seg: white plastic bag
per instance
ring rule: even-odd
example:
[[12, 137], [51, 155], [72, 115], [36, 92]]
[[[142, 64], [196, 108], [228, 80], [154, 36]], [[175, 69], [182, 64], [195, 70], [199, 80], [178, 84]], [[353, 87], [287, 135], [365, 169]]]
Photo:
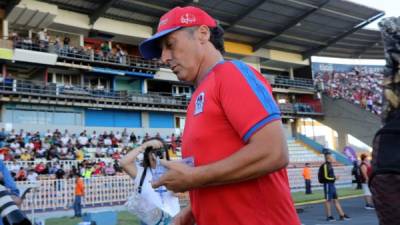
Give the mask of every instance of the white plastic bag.
[[127, 201], [125, 204], [125, 206], [129, 212], [135, 215], [142, 221], [148, 225], [168, 225], [172, 218], [166, 213], [161, 209], [151, 202], [144, 198], [138, 193], [136, 191], [130, 196], [129, 196]]

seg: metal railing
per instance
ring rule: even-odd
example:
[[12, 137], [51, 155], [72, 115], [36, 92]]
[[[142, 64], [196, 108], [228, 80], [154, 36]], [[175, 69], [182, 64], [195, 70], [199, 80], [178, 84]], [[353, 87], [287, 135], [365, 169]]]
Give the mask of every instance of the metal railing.
[[[17, 186], [22, 189], [30, 187], [34, 189], [28, 193], [22, 205], [21, 209], [29, 212], [30, 210], [41, 211], [64, 210], [72, 207], [75, 195], [74, 196], [75, 186], [75, 179], [49, 179], [47, 180], [39, 180], [35, 182], [25, 181], [17, 182]], [[86, 207], [104, 206], [117, 204], [120, 205], [124, 203], [133, 190], [133, 182], [131, 178], [125, 175], [118, 175], [116, 176], [93, 177], [89, 179], [84, 179], [85, 189], [85, 195], [82, 201], [83, 206]]]
[[14, 162], [15, 161], [3, 161], [3, 162], [9, 169], [13, 167], [21, 168], [22, 167], [26, 169], [32, 167], [30, 166], [35, 166], [40, 163], [48, 164], [48, 162], [51, 166], [58, 165], [63, 165], [63, 168], [68, 170], [72, 168], [72, 166], [78, 167], [79, 161], [77, 160], [52, 160], [40, 159], [36, 159], [33, 161], [26, 161], [18, 160]]
[[115, 55], [110, 53], [105, 56], [97, 53], [93, 50], [87, 49], [80, 47], [65, 46], [63, 47], [50, 42], [40, 42], [36, 43], [29, 39], [19, 40], [14, 41], [14, 48], [24, 49], [28, 50], [44, 52], [52, 53], [56, 54], [61, 58], [83, 61], [91, 62], [104, 63], [110, 63], [112, 64], [129, 66], [141, 69], [154, 70], [158, 70], [162, 65], [159, 61], [155, 60], [145, 60], [140, 57], [136, 56], [128, 55]]
[[304, 103], [293, 103], [295, 104], [290, 103], [286, 103], [284, 104], [278, 104], [279, 108], [280, 109], [282, 113], [297, 114], [322, 114], [321, 105], [312, 105]]
[[306, 89], [315, 89], [313, 80], [312, 79], [298, 78], [291, 79], [288, 77], [283, 76], [265, 75], [264, 73], [264, 75], [268, 81], [269, 81], [272, 86], [279, 87], [283, 86], [284, 87], [292, 87]]
[[140, 103], [164, 105], [175, 106], [187, 106], [190, 100], [183, 96], [174, 96], [170, 93], [156, 92], [150, 92], [145, 94], [135, 91], [117, 91], [109, 90], [93, 89], [86, 87], [65, 85], [61, 85], [53, 83], [46, 83], [38, 81], [32, 81], [9, 79], [7, 78], [0, 81], [0, 93], [17, 94], [25, 94], [35, 96], [48, 96], [70, 98], [86, 99], [95, 101], [101, 100], [120, 101], [128, 103]]
[[[63, 210], [71, 208], [74, 200], [75, 179], [50, 179], [48, 180], [39, 180], [35, 182], [25, 181], [17, 182], [17, 186], [22, 190], [28, 187], [34, 188], [27, 194], [22, 206], [22, 210], [29, 212], [33, 211], [37, 212]], [[107, 176], [93, 177], [89, 179], [84, 179], [85, 189], [85, 195], [82, 200], [83, 208], [88, 207], [97, 207], [123, 204], [134, 189], [134, 182], [128, 175], [117, 175], [115, 176]], [[304, 189], [304, 180], [302, 176], [302, 168], [292, 168], [287, 170], [291, 190], [294, 191]], [[350, 186], [352, 181], [351, 172], [352, 166], [340, 166], [335, 168], [335, 173], [342, 178], [336, 182], [338, 186]], [[321, 187], [317, 179], [318, 167], [311, 168], [312, 174], [312, 187]], [[179, 195], [181, 204], [188, 200], [185, 194]]]

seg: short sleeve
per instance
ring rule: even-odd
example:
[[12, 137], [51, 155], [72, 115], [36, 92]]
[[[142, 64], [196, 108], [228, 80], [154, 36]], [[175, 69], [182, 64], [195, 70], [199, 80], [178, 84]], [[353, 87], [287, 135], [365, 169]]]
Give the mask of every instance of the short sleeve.
[[219, 68], [217, 81], [219, 89], [219, 100], [222, 107], [227, 118], [233, 127], [240, 135], [243, 141], [246, 143], [255, 132], [270, 122], [276, 120], [280, 119], [280, 111], [274, 100], [269, 86], [266, 80], [257, 72], [244, 63], [236, 60], [227, 63]]

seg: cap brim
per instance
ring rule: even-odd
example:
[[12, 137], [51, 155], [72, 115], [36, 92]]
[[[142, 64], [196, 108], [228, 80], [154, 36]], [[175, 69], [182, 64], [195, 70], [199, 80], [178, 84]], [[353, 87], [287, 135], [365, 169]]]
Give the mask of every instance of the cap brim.
[[160, 58], [161, 56], [161, 49], [159, 45], [158, 40], [168, 34], [179, 29], [180, 27], [176, 27], [174, 28], [162, 31], [157, 33], [151, 37], [145, 40], [139, 44], [139, 50], [143, 58], [147, 59]]

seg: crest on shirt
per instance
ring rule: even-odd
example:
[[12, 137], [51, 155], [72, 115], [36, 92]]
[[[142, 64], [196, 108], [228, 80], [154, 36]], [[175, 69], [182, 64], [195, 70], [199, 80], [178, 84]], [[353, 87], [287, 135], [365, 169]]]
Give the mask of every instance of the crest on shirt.
[[204, 104], [205, 94], [206, 93], [202, 92], [196, 97], [195, 106], [195, 110], [194, 115], [196, 115], [203, 112]]

